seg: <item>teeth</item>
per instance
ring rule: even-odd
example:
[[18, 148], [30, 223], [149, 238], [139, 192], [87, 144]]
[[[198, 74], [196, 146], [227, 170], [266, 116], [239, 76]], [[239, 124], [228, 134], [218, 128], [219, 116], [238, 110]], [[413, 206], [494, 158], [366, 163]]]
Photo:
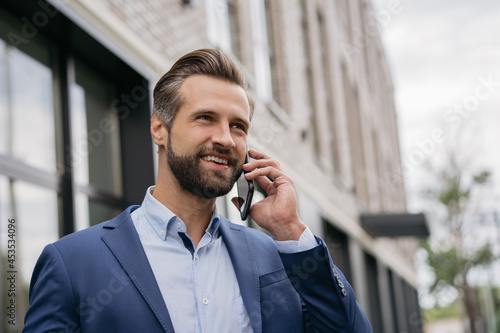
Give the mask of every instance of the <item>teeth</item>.
[[213, 161], [217, 163], [226, 165], [228, 164], [228, 160], [219, 158], [214, 156], [203, 156], [202, 159], [206, 161]]

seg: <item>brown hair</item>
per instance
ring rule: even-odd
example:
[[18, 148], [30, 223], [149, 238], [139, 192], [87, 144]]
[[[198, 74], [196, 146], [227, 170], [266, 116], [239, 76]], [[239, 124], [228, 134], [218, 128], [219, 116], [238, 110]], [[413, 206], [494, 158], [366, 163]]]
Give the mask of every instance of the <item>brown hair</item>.
[[[201, 49], [190, 52], [178, 59], [168, 72], [162, 76], [155, 86], [153, 94], [154, 101], [153, 110], [162, 120], [169, 131], [177, 114], [183, 103], [183, 99], [180, 93], [181, 86], [185, 79], [192, 75], [200, 74], [219, 79], [236, 84], [246, 90], [246, 82], [243, 75], [238, 66], [231, 58], [219, 50], [215, 49]], [[251, 120], [254, 109], [254, 104], [251, 98], [247, 95], [249, 106], [249, 119]]]

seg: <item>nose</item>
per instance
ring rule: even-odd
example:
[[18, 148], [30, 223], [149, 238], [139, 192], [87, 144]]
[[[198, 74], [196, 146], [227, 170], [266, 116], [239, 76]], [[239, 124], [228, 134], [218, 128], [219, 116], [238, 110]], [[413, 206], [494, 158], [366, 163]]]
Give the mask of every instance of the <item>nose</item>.
[[235, 143], [231, 134], [230, 128], [228, 124], [223, 124], [225, 125], [218, 126], [215, 130], [212, 136], [212, 142], [213, 144], [221, 147], [227, 149], [235, 147]]

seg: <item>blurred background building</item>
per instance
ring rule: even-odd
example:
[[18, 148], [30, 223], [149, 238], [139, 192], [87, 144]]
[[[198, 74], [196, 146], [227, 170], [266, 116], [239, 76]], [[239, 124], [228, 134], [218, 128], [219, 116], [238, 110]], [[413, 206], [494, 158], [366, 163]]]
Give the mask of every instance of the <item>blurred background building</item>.
[[[31, 272], [43, 246], [65, 235], [113, 217], [129, 204], [140, 204], [147, 188], [155, 180], [156, 154], [149, 133], [152, 88], [160, 76], [183, 54], [202, 47], [217, 47], [230, 54], [244, 69], [256, 106], [248, 145], [276, 157], [296, 183], [301, 217], [314, 233], [326, 240], [335, 261], [351, 283], [376, 333], [422, 332], [413, 261], [417, 238], [428, 234], [424, 216], [407, 214], [392, 83], [375, 21], [371, 19], [371, 3], [366, 0], [52, 0], [25, 1], [5, 0], [0, 3], [0, 198], [2, 290], [2, 310], [9, 304], [7, 271], [16, 271], [16, 325], [8, 324], [9, 317], [2, 313], [0, 324], [3, 332], [20, 332], [28, 304], [27, 295]], [[15, 225], [16, 251], [14, 266], [8, 260], [8, 221]], [[254, 226], [252, 222], [242, 222], [226, 197], [218, 201], [220, 211], [234, 221]]]

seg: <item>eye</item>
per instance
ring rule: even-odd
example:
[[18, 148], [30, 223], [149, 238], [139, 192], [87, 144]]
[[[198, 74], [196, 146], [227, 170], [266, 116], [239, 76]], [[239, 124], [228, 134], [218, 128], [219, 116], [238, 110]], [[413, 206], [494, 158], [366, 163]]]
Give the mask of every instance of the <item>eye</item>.
[[211, 117], [207, 115], [201, 115], [196, 119], [203, 120], [211, 120]]
[[246, 126], [242, 125], [244, 124], [237, 123], [235, 123], [231, 125], [231, 128], [237, 129], [242, 131], [246, 133], [247, 131]]

